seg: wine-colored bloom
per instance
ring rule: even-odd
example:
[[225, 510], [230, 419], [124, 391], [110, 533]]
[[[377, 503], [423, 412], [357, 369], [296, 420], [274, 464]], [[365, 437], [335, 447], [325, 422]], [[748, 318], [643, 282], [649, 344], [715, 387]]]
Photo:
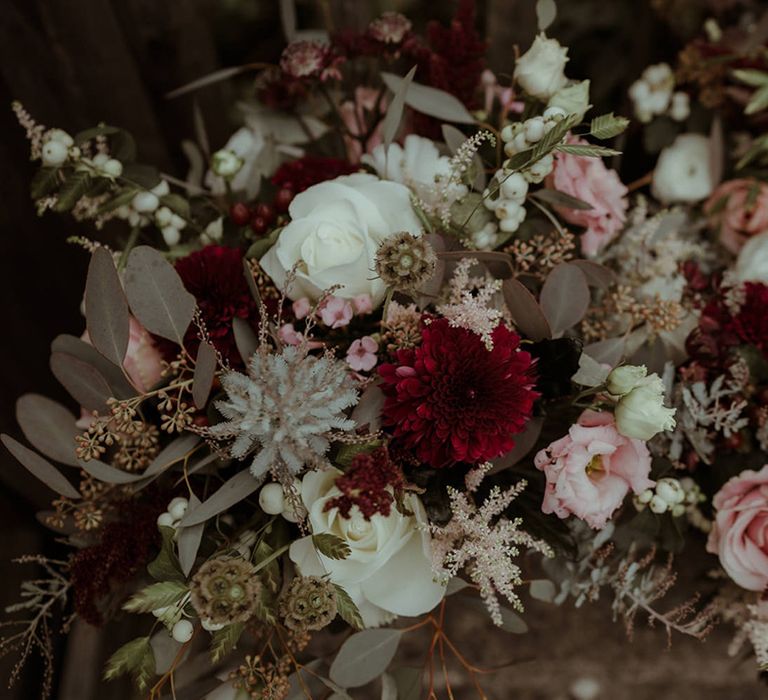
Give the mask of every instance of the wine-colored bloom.
[[319, 77], [322, 81], [330, 78], [339, 79], [340, 75], [338, 64], [341, 59], [333, 54], [328, 46], [316, 42], [303, 40], [291, 43], [283, 51], [280, 62], [281, 69], [288, 77], [298, 79]]
[[742, 298], [737, 312], [732, 315], [724, 324], [725, 332], [736, 337], [743, 343], [755, 346], [768, 358], [768, 316], [765, 311], [768, 307], [768, 285], [757, 282], [745, 282], [741, 290]]
[[758, 472], [747, 470], [729, 480], [714, 497], [713, 502], [716, 513], [714, 524], [707, 545], [707, 550], [719, 556], [721, 564], [730, 577], [740, 586], [749, 590], [764, 592], [768, 586], [768, 464]]
[[308, 155], [295, 160], [288, 161], [280, 166], [271, 179], [271, 183], [279, 189], [287, 189], [296, 194], [304, 191], [313, 185], [336, 178], [342, 175], [350, 174], [357, 171], [358, 167], [345, 160], [336, 158], [315, 156]]
[[504, 325], [499, 325], [493, 332], [493, 350], [487, 350], [481, 338], [467, 329], [452, 327], [446, 319], [438, 319], [424, 326], [421, 333], [421, 345], [414, 349], [397, 350], [397, 364], [383, 364], [379, 370], [386, 399], [383, 411], [383, 423], [390, 427], [396, 439], [415, 452], [420, 459], [434, 467], [444, 467], [456, 462], [478, 462], [492, 459], [509, 451], [514, 445], [513, 435], [522, 431], [531, 414], [534, 401], [538, 395], [533, 389], [535, 382], [530, 354], [519, 349], [519, 337]]
[[768, 185], [759, 181], [741, 178], [724, 182], [714, 191], [705, 205], [705, 210], [716, 225], [719, 225], [719, 234], [722, 245], [734, 254], [738, 253], [747, 240], [753, 236], [768, 232]]
[[655, 484], [649, 478], [652, 458], [644, 441], [625, 437], [618, 432], [613, 416], [609, 413], [585, 410], [570, 429], [568, 435], [554, 442], [537, 454], [534, 459], [536, 467], [545, 473], [547, 483], [541, 510], [546, 514], [554, 513], [561, 519], [573, 514], [596, 529], [602, 529], [630, 490], [638, 494]]
[[370, 23], [368, 29], [368, 34], [372, 39], [385, 44], [399, 44], [404, 40], [410, 31], [412, 26], [411, 22], [401, 14], [396, 12], [385, 12], [381, 16]]
[[[547, 186], [588, 203], [593, 208], [586, 210], [559, 207], [558, 212], [568, 222], [586, 229], [581, 238], [581, 248], [585, 255], [594, 256], [618, 235], [625, 221], [628, 204], [626, 197], [628, 190], [619, 178], [615, 170], [608, 169], [600, 158], [585, 157], [562, 153], [557, 155], [554, 169], [547, 181]], [[582, 139], [570, 138], [567, 143], [580, 144], [587, 143]]]

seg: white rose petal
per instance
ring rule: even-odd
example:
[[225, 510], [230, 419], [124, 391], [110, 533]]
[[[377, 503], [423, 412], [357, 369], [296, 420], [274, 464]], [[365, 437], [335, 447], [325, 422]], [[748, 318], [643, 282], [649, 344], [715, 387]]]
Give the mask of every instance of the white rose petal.
[[763, 233], [752, 237], [746, 242], [739, 253], [735, 268], [735, 275], [739, 282], [751, 281], [756, 282], [768, 283], [768, 233]]
[[568, 60], [567, 53], [567, 48], [562, 47], [557, 40], [546, 38], [543, 34], [537, 36], [529, 50], [517, 61], [514, 72], [514, 79], [528, 94], [546, 100], [553, 96], [556, 92], [565, 86], [567, 80], [564, 74], [564, 67]]

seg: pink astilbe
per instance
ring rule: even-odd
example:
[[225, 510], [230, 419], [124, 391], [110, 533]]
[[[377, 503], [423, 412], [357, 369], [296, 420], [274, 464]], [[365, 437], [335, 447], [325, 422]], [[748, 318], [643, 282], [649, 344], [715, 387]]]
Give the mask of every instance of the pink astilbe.
[[[522, 585], [521, 568], [512, 560], [520, 554], [520, 547], [531, 548], [549, 557], [554, 555], [549, 545], [520, 529], [522, 518], [509, 519], [501, 515], [515, 498], [524, 490], [527, 484], [524, 479], [505, 491], [494, 485], [481, 507], [477, 506], [470, 492], [465, 494], [452, 487], [447, 488], [453, 517], [445, 527], [431, 525], [433, 570], [440, 576], [450, 578], [463, 569], [477, 586], [494, 624], [501, 627], [503, 620], [498, 595], [504, 596], [515, 609], [522, 611], [522, 603], [514, 588]], [[468, 484], [476, 489], [481, 480], [472, 478]], [[482, 476], [487, 469], [480, 466], [479, 472]]]

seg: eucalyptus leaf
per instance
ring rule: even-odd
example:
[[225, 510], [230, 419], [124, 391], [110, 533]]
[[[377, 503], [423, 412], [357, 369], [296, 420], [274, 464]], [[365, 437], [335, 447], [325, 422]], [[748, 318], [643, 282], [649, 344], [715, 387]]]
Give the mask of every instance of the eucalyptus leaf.
[[397, 132], [401, 122], [405, 104], [406, 94], [411, 84], [417, 68], [415, 65], [401, 81], [393, 87], [385, 79], [385, 83], [392, 90], [394, 94], [382, 123], [382, 134], [385, 146], [388, 152], [388, 147], [392, 142]]
[[555, 0], [537, 0], [536, 7], [536, 12], [538, 28], [540, 32], [544, 32], [554, 21], [557, 14], [557, 9]]
[[96, 248], [92, 255], [88, 270], [85, 292], [85, 313], [89, 338], [96, 349], [114, 364], [122, 366], [128, 346], [130, 321], [127, 302], [111, 254], [102, 246]]
[[364, 630], [350, 636], [341, 647], [329, 670], [329, 677], [335, 683], [344, 688], [360, 687], [380, 676], [387, 668], [394, 657], [402, 635], [401, 631], [394, 629], [381, 628]]
[[88, 411], [96, 411], [101, 414], [107, 413], [107, 401], [113, 393], [108, 383], [95, 367], [71, 355], [54, 351], [50, 358], [50, 367], [55, 377], [77, 402]]
[[13, 438], [6, 434], [1, 434], [0, 439], [3, 444], [14, 457], [34, 476], [55, 492], [70, 499], [80, 499], [80, 494], [70, 483], [51, 463]]
[[256, 353], [259, 347], [259, 341], [256, 334], [247, 321], [238, 317], [233, 317], [233, 329], [236, 346], [241, 357], [247, 365], [252, 355]]
[[195, 298], [187, 291], [175, 270], [158, 251], [148, 246], [138, 246], [130, 252], [125, 272], [125, 290], [133, 313], [148, 331], [182, 345], [185, 334], [192, 320], [196, 305]]
[[512, 467], [526, 457], [536, 444], [543, 428], [544, 420], [540, 417], [533, 417], [527, 423], [522, 433], [515, 436], [515, 444], [511, 451], [499, 458], [493, 460], [493, 467], [489, 473], [496, 473], [505, 469]]
[[212, 495], [197, 507], [189, 509], [180, 523], [182, 527], [187, 527], [204, 522], [246, 498], [256, 491], [264, 479], [256, 479], [249, 470], [245, 469], [228, 480]]
[[174, 547], [176, 531], [173, 527], [161, 526], [159, 528], [162, 538], [162, 542], [160, 551], [155, 559], [148, 563], [147, 570], [152, 577], [161, 582], [174, 581], [184, 584], [186, 578], [181, 569]]
[[87, 461], [79, 461], [80, 468], [87, 473], [98, 480], [106, 483], [115, 484], [125, 484], [134, 483], [140, 481], [144, 478], [143, 474], [136, 474], [123, 471], [96, 459], [92, 459]]
[[398, 700], [420, 700], [421, 694], [421, 681], [423, 673], [422, 669], [402, 666], [391, 670], [390, 673], [394, 678], [396, 683], [398, 695], [397, 696]]
[[552, 337], [552, 331], [546, 318], [539, 304], [529, 290], [518, 280], [514, 278], [504, 280], [502, 288], [503, 294], [513, 320], [520, 331], [535, 342]]
[[589, 203], [557, 190], [547, 188], [543, 188], [530, 195], [534, 198], [552, 205], [565, 208], [577, 210], [590, 210], [594, 207]]
[[213, 347], [207, 342], [201, 341], [197, 354], [192, 387], [192, 395], [195, 405], [199, 408], [204, 408], [211, 390], [215, 376], [217, 365], [217, 356]]
[[[188, 527], [180, 527], [177, 532], [177, 542], [179, 562], [182, 570], [185, 576], [189, 576], [196, 560], [206, 523], [202, 522]], [[194, 493], [189, 496], [189, 509], [197, 508], [201, 503]]]
[[569, 263], [561, 263], [552, 270], [545, 281], [540, 294], [540, 302], [542, 310], [552, 330], [553, 336], [557, 337], [580, 321], [588, 309], [591, 297], [585, 275], [580, 268]]
[[141, 476], [143, 478], [151, 476], [155, 476], [163, 472], [171, 466], [188, 456], [196, 445], [200, 442], [201, 438], [193, 433], [188, 432], [179, 436], [170, 443], [155, 457]]
[[590, 260], [580, 259], [569, 261], [569, 264], [574, 265], [580, 269], [584, 275], [589, 285], [602, 289], [606, 289], [616, 281], [616, 275], [612, 270], [600, 264]]
[[81, 431], [76, 424], [76, 418], [67, 408], [56, 402], [39, 394], [25, 394], [16, 401], [16, 418], [26, 438], [32, 445], [46, 456], [56, 461], [69, 466], [78, 466], [78, 460], [75, 454], [75, 438]]
[[553, 603], [555, 599], [557, 592], [556, 588], [553, 582], [547, 579], [538, 579], [530, 582], [529, 588], [529, 592], [532, 597], [538, 600], [549, 603]]
[[[406, 90], [404, 100], [406, 105], [418, 112], [431, 116], [446, 122], [473, 124], [475, 120], [463, 104], [454, 96], [444, 91], [415, 82], [411, 81]], [[381, 76], [383, 81], [390, 90], [397, 95], [405, 79], [391, 73], [383, 72]]]

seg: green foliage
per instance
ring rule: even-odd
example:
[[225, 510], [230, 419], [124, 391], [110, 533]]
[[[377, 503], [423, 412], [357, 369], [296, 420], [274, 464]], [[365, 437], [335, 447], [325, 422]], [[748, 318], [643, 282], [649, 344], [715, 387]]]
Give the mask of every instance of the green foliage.
[[148, 688], [150, 680], [155, 674], [155, 661], [149, 637], [140, 637], [129, 642], [116, 651], [107, 662], [104, 674], [105, 680], [111, 680], [123, 675], [130, 674], [139, 690], [143, 693]]
[[357, 444], [342, 444], [339, 449], [334, 459], [335, 463], [343, 469], [348, 468], [355, 457], [359, 455], [372, 452], [382, 445], [382, 440], [372, 440], [368, 442]]
[[363, 629], [364, 625], [359, 610], [346, 591], [341, 586], [334, 584], [338, 613], [341, 618], [351, 626], [356, 629]]
[[66, 179], [59, 191], [58, 198], [53, 208], [57, 212], [62, 213], [70, 211], [75, 205], [79, 199], [85, 195], [91, 187], [93, 182], [89, 173], [84, 171], [75, 172]]
[[345, 559], [350, 555], [351, 551], [350, 547], [345, 541], [338, 537], [329, 533], [322, 533], [311, 536], [315, 547], [320, 553], [329, 558], [339, 560]]
[[629, 120], [623, 117], [617, 117], [612, 112], [592, 119], [590, 126], [590, 135], [598, 139], [603, 140], [612, 138], [623, 132], [629, 126]]
[[31, 182], [30, 189], [31, 197], [36, 200], [50, 194], [56, 190], [60, 183], [59, 174], [59, 169], [51, 167], [44, 167], [36, 172]]
[[235, 649], [245, 628], [245, 623], [235, 623], [213, 633], [210, 652], [213, 663], [219, 662]]
[[148, 564], [147, 569], [151, 576], [160, 582], [172, 581], [184, 583], [186, 579], [182, 571], [174, 546], [174, 540], [175, 532], [174, 528], [168, 527], [160, 527], [162, 538], [162, 543], [160, 552], [156, 558]]
[[560, 144], [554, 149], [560, 152], [580, 156], [597, 157], [617, 155], [621, 153], [617, 150], [590, 144]]
[[176, 603], [184, 597], [188, 591], [187, 586], [179, 582], [173, 581], [165, 581], [149, 585], [133, 596], [123, 605], [123, 609], [129, 612], [140, 613], [150, 612], [158, 608], [167, 607]]

